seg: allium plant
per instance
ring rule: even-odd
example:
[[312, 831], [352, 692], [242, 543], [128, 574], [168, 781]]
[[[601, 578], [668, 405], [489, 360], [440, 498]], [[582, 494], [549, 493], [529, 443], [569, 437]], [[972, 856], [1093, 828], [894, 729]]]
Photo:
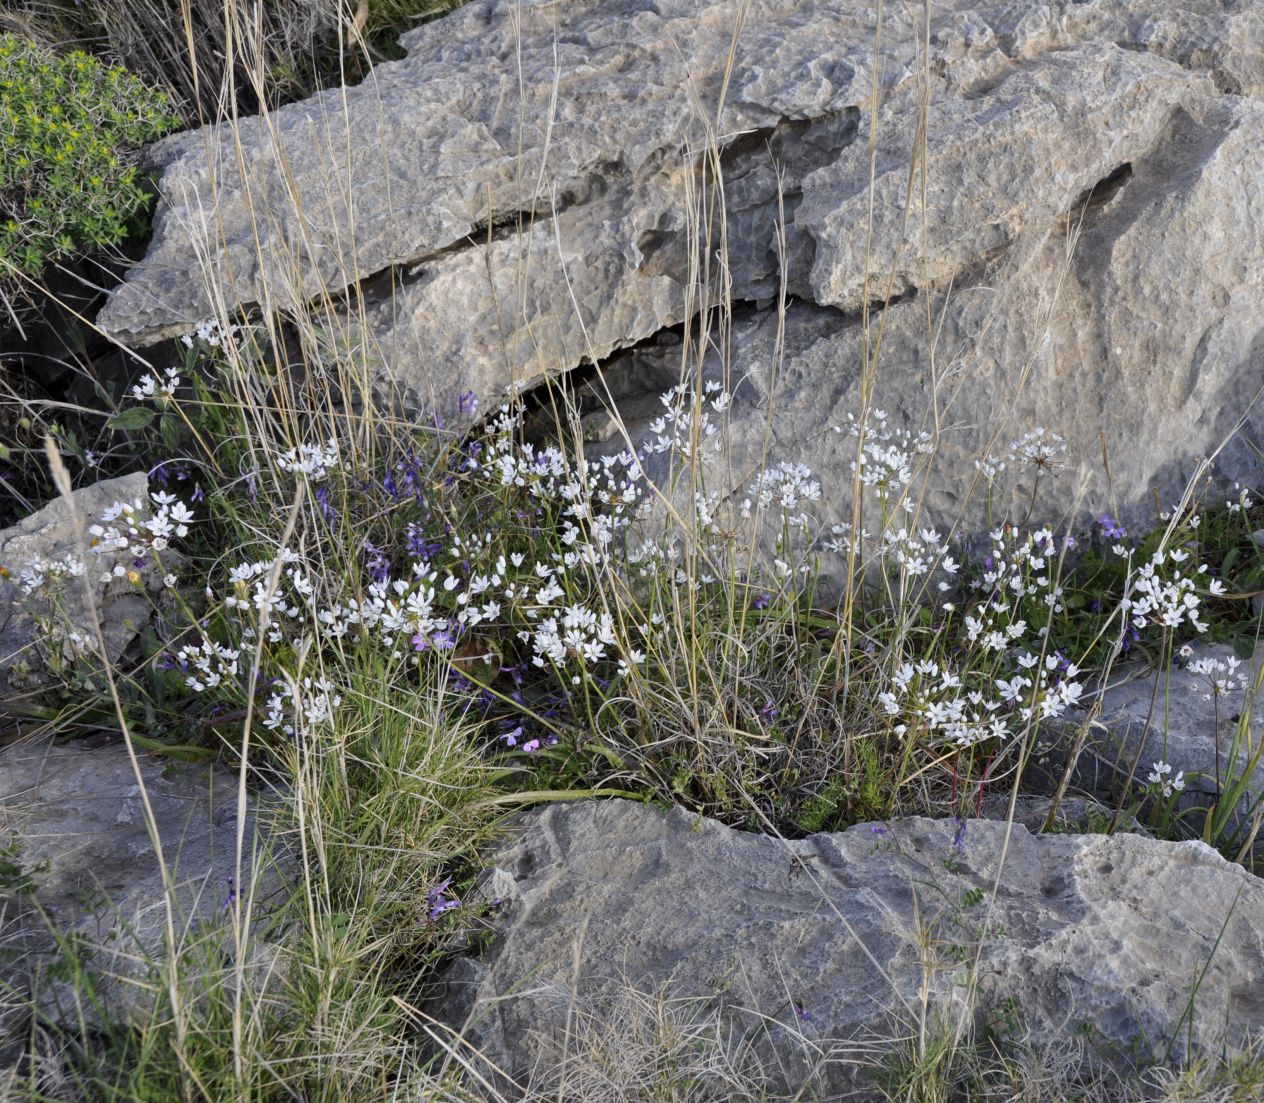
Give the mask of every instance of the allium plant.
[[[281, 752], [331, 739], [366, 670], [380, 686], [432, 687], [462, 724], [481, 723], [488, 757], [534, 771], [538, 783], [655, 792], [740, 824], [806, 831], [918, 807], [971, 814], [989, 784], [1007, 784], [1029, 755], [1040, 725], [1064, 718], [1092, 694], [1087, 671], [1136, 646], [1169, 654], [1179, 640], [1207, 628], [1203, 604], [1220, 586], [1196, 560], [1196, 516], [1136, 545], [1116, 519], [1103, 514], [1087, 535], [998, 521], [980, 550], [918, 521], [930, 435], [895, 427], [880, 409], [836, 427], [854, 445], [852, 521], [823, 519], [831, 489], [803, 464], [771, 461], [734, 496], [717, 488], [731, 394], [721, 381], [690, 376], [667, 392], [640, 455], [618, 450], [586, 457], [569, 425], [552, 441], [530, 433], [521, 400], [482, 413], [471, 395], [369, 448], [334, 417], [269, 419], [268, 408], [291, 409], [284, 375], [231, 364], [261, 346], [256, 333], [206, 324], [188, 341], [184, 385], [173, 370], [139, 383], [136, 399], [179, 407], [191, 429], [217, 441], [221, 488], [207, 497], [206, 545], [233, 548], [210, 571], [206, 596], [181, 632], [170, 634], [163, 662], [209, 733], [249, 720], [259, 741]], [[989, 486], [1006, 477], [1031, 481], [1032, 493], [1062, 464], [1063, 440], [1043, 429], [1017, 438], [1004, 458], [983, 464]], [[184, 522], [183, 505], [164, 494], [147, 532], [160, 543]], [[1073, 544], [1103, 584], [1093, 597], [1068, 563]], [[233, 410], [229, 389], [243, 418], [237, 425], [210, 420]]]

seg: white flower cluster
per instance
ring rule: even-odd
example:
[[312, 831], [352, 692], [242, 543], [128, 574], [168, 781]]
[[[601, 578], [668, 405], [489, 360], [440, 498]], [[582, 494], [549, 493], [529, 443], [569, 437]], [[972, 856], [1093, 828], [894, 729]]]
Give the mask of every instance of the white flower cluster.
[[[596, 613], [582, 606], [568, 606], [558, 615], [552, 615], [538, 624], [534, 631], [521, 631], [518, 636], [522, 641], [531, 643], [534, 653], [532, 661], [538, 668], [550, 664], [557, 668], [563, 668], [573, 655], [582, 665], [591, 666], [609, 657], [609, 651], [617, 646], [612, 617], [607, 613]], [[578, 685], [579, 679], [577, 674], [572, 680]]]
[[963, 748], [990, 738], [1005, 739], [1011, 734], [1002, 713], [1003, 703], [976, 690], [965, 690], [960, 677], [933, 659], [922, 659], [915, 663], [902, 663], [890, 677], [890, 688], [879, 695], [879, 701], [888, 716], [899, 721], [892, 727], [897, 736], [906, 737], [912, 731], [933, 740], [944, 740]]
[[302, 444], [288, 451], [277, 461], [280, 468], [288, 472], [303, 474], [312, 482], [321, 482], [332, 472], [340, 468], [339, 448], [336, 440], [331, 439], [325, 444]]
[[1011, 443], [1009, 453], [1010, 460], [1028, 466], [1033, 466], [1043, 470], [1049, 470], [1061, 465], [1064, 461], [1066, 450], [1066, 443], [1064, 438], [1041, 427], [1033, 430]]
[[166, 368], [160, 379], [148, 373], [141, 378], [138, 383], [132, 387], [132, 395], [136, 400], [141, 401], [159, 396], [165, 399], [172, 398], [181, 381], [176, 368]]
[[1153, 785], [1159, 786], [1164, 797], [1170, 797], [1175, 792], [1182, 791], [1185, 787], [1184, 775], [1183, 771], [1177, 771], [1174, 777], [1172, 775], [1173, 767], [1168, 763], [1161, 761], [1156, 761], [1147, 777], [1147, 781]]
[[[1158, 548], [1132, 579], [1120, 606], [1138, 631], [1153, 623], [1173, 630], [1188, 622], [1200, 633], [1206, 631], [1207, 625], [1197, 617], [1201, 600], [1194, 577], [1207, 573], [1206, 564], [1199, 565], [1193, 576], [1186, 574], [1180, 565], [1189, 557], [1189, 552], [1179, 549]], [[1208, 585], [1209, 592], [1215, 596], [1224, 592], [1223, 584], [1213, 578]]]
[[[311, 568], [292, 548], [232, 567], [224, 607], [229, 616], [231, 642], [183, 648], [178, 656], [194, 691], [211, 689], [239, 676], [243, 641], [260, 639], [277, 650], [265, 654], [265, 670], [274, 657], [311, 653], [313, 644], [366, 643], [398, 661], [411, 654], [448, 655], [473, 631], [508, 630], [530, 646], [530, 663], [568, 672], [574, 682], [597, 663], [617, 663], [621, 674], [645, 658], [638, 650], [618, 646], [611, 616], [586, 599], [598, 574], [615, 569], [610, 549], [642, 500], [640, 467], [629, 453], [574, 465], [555, 447], [536, 448], [518, 442], [519, 417], [502, 406], [480, 450], [470, 450], [466, 470], [526, 496], [558, 535], [557, 551], [531, 558], [526, 551], [495, 553], [492, 533], [449, 534], [425, 563], [415, 562], [402, 577], [392, 573], [351, 591], [344, 586], [344, 576]], [[337, 705], [327, 686], [298, 681], [281, 670], [268, 703], [266, 726], [285, 735], [293, 732], [300, 708], [309, 727]], [[338, 463], [335, 443], [304, 446], [291, 452], [284, 462], [314, 479], [322, 478]]]
[[1240, 483], [1234, 482], [1234, 488], [1238, 496], [1225, 502], [1228, 513], [1240, 513], [1244, 514], [1254, 506], [1255, 502], [1251, 497], [1248, 488], [1243, 487]]
[[185, 537], [193, 517], [191, 510], [174, 495], [164, 491], [150, 492], [151, 503], [157, 507], [147, 514], [142, 501], [138, 499], [131, 502], [116, 502], [101, 515], [100, 521], [90, 526], [88, 531], [92, 538], [91, 546], [97, 554], [114, 551], [141, 557], [150, 550], [165, 551], [173, 537]]
[[23, 595], [29, 595], [50, 585], [71, 577], [80, 577], [86, 572], [83, 557], [73, 551], [60, 557], [31, 559], [19, 569], [17, 576], [17, 585]]
[[682, 459], [689, 459], [706, 444], [713, 451], [719, 451], [723, 442], [718, 438], [719, 428], [710, 421], [710, 412], [721, 413], [730, 405], [732, 397], [718, 381], [710, 380], [703, 384], [703, 393], [700, 397], [689, 384], [683, 383], [677, 385], [662, 395], [660, 399], [667, 413], [652, 421], [647, 430], [654, 437], [646, 445], [646, 451], [651, 454], [671, 454]]
[[232, 324], [224, 327], [215, 319], [209, 319], [198, 324], [195, 333], [182, 335], [180, 339], [186, 348], [192, 348], [195, 338], [213, 348], [218, 348], [241, 331], [242, 327]]
[[[917, 457], [931, 452], [933, 447], [930, 433], [923, 431], [916, 434], [889, 426], [886, 410], [874, 409], [863, 427], [854, 415], [849, 414], [847, 426], [832, 426], [833, 431], [864, 439], [859, 454], [850, 466], [853, 473], [858, 471], [862, 486], [876, 490], [882, 498], [899, 495], [912, 483]], [[905, 497], [905, 508], [911, 511], [913, 503]]]
[[335, 709], [342, 704], [342, 697], [331, 688], [326, 679], [306, 676], [299, 680], [282, 680], [277, 690], [268, 697], [265, 707], [264, 726], [291, 739], [297, 735], [295, 720], [301, 717], [305, 731], [311, 733], [330, 723]]
[[176, 654], [177, 661], [186, 675], [186, 683], [190, 688], [199, 693], [219, 687], [229, 680], [235, 681], [238, 677], [241, 649], [221, 645], [209, 640], [199, 644], [182, 646]]
[[609, 567], [609, 553], [617, 534], [630, 524], [644, 495], [645, 480], [637, 459], [627, 452], [604, 456], [599, 460], [573, 464], [560, 449], [550, 446], [539, 449], [515, 439], [518, 418], [504, 405], [491, 425], [486, 453], [474, 464], [494, 471], [501, 486], [523, 489], [536, 501], [560, 507], [560, 540], [566, 551], [554, 554], [549, 570]]
[[987, 595], [965, 619], [968, 641], [981, 647], [984, 652], [1003, 653], [1028, 630], [1026, 621], [1015, 616], [1019, 601], [1037, 599], [1055, 613], [1063, 611], [1063, 590], [1053, 582], [1054, 547], [1052, 531], [1047, 528], [1023, 535], [1010, 526], [990, 532], [991, 552], [983, 561], [984, 570], [974, 586]]
[[[909, 533], [907, 529], [902, 528], [898, 530], [888, 529], [884, 531], [881, 553], [885, 561], [897, 564], [903, 579], [918, 578], [938, 569], [951, 577], [957, 573], [960, 565], [949, 553], [948, 544], [935, 529], [924, 529], [915, 535]], [[940, 592], [946, 592], [952, 585], [946, 580], [940, 580], [939, 587]]]
[[1235, 693], [1247, 689], [1247, 679], [1238, 673], [1241, 662], [1238, 658], [1230, 656], [1223, 660], [1205, 657], [1192, 661], [1186, 667], [1188, 672], [1203, 679], [1208, 689], [1201, 697], [1208, 701]]
[[[822, 496], [821, 486], [812, 476], [810, 468], [803, 464], [783, 462], [760, 473], [751, 486], [750, 493], [756, 499], [761, 510], [767, 511], [775, 506], [783, 514], [789, 516], [794, 510], [803, 508], [807, 503], [820, 501]], [[750, 517], [750, 503], [748, 499], [743, 506], [743, 514]], [[798, 519], [790, 517], [791, 523]]]
[[[23, 599], [32, 599], [29, 611], [46, 635], [45, 643], [56, 645], [64, 653], [76, 658], [93, 650], [95, 635], [81, 624], [71, 623], [81, 618], [62, 603], [65, 580], [86, 576], [90, 563], [96, 564], [98, 584], [126, 589], [141, 585], [153, 563], [153, 553], [168, 549], [171, 539], [185, 536], [194, 517], [186, 505], [166, 492], [154, 491], [148, 506], [142, 499], [114, 502], [88, 527], [90, 559], [76, 549], [57, 556], [31, 558], [17, 570], [15, 581]], [[44, 647], [44, 658], [56, 668], [57, 658], [54, 648]], [[168, 571], [161, 581], [170, 589], [177, 581]]]
[[1009, 678], [995, 677], [990, 685], [981, 682], [971, 689], [962, 676], [932, 658], [902, 663], [890, 677], [889, 687], [878, 698], [888, 716], [899, 720], [892, 729], [902, 738], [912, 731], [932, 740], [945, 740], [963, 748], [988, 739], [1007, 739], [1012, 733], [1010, 724], [1015, 718], [1023, 724], [1058, 717], [1079, 702], [1084, 687], [1073, 679], [1081, 672], [1072, 664], [1064, 664], [1052, 655], [1041, 659], [1027, 651], [1017, 657], [1017, 668]]

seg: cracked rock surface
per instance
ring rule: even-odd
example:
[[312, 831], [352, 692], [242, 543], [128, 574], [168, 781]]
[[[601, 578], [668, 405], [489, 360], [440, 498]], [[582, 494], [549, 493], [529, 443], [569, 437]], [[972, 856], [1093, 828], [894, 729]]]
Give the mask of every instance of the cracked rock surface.
[[[189, 330], [211, 312], [203, 269], [230, 303], [276, 308], [315, 302], [342, 344], [360, 348], [423, 409], [449, 410], [467, 388], [486, 397], [597, 361], [628, 395], [659, 384], [658, 338], [685, 322], [698, 305], [686, 278], [702, 205], [711, 270], [722, 264], [740, 318], [726, 370], [737, 396], [729, 418], [774, 425], [767, 456], [834, 474], [845, 443], [828, 431], [860, 402], [864, 310], [889, 299], [872, 398], [899, 425], [936, 432], [941, 448], [926, 505], [935, 518], [981, 512], [970, 459], [1039, 425], [1068, 439], [1068, 472], [1045, 488], [1045, 511], [1114, 508], [1127, 521], [1165, 503], [1242, 422], [1242, 431], [1216, 458], [1227, 478], [1257, 478], [1264, 416], [1254, 401], [1264, 373], [1264, 9], [1252, 0], [943, 0], [923, 30], [901, 9], [876, 34], [871, 7], [823, 0], [754, 0], [741, 27], [736, 0], [479, 0], [404, 37], [408, 57], [377, 69], [372, 80], [242, 123], [179, 136], [160, 147], [162, 199], [150, 251], [104, 308], [99, 323], [121, 339], [142, 343]], [[737, 431], [717, 489], [736, 489], [764, 455], [763, 437]], [[783, 270], [791, 303], [777, 372], [775, 299]], [[924, 121], [927, 152], [910, 178], [910, 155]], [[1026, 485], [995, 509], [1026, 502]], [[724, 184], [723, 235], [714, 184]]]
[[[629, 990], [700, 1000], [699, 1013], [719, 1013], [732, 1041], [765, 1047], [762, 1063], [808, 1097], [856, 1087], [841, 1061], [813, 1071], [816, 1055], [845, 1053], [848, 1045], [913, 1030], [925, 983], [931, 1019], [962, 1013], [967, 973], [976, 957], [980, 1015], [1016, 1015], [1019, 1033], [1039, 1051], [1081, 1033], [1098, 1060], [1125, 1065], [1130, 1054], [1161, 1053], [1174, 1035], [1174, 1053], [1215, 1051], [1264, 1028], [1264, 883], [1197, 842], [1165, 843], [1135, 835], [1033, 835], [1016, 823], [1007, 842], [1005, 823], [972, 819], [956, 844], [953, 820], [909, 819], [789, 842], [735, 831], [677, 808], [669, 812], [620, 800], [558, 805], [524, 815], [495, 857], [484, 891], [501, 897], [488, 950], [453, 966], [441, 1007], [486, 1058], [517, 1078], [554, 1065], [588, 1024], [616, 1015]], [[1190, 1003], [1191, 984], [1201, 976], [1197, 999]]]
[[[167, 956], [164, 878], [146, 827], [146, 798], [153, 815], [172, 889], [175, 935], [186, 954], [184, 983], [194, 992], [200, 980], [191, 973], [193, 961], [206, 969], [207, 984], [231, 958], [232, 921], [226, 907], [232, 881], [249, 887], [253, 914], [263, 917], [283, 885], [277, 864], [252, 860], [263, 844], [254, 831], [260, 802], [248, 796], [240, 878], [236, 848], [238, 788], [236, 775], [218, 766], [202, 767], [140, 756], [143, 795], [124, 744], [118, 740], [56, 742], [40, 739], [7, 746], [0, 753], [0, 844], [5, 862], [0, 894], [0, 1051], [22, 1033], [27, 993], [34, 992], [43, 1014], [72, 1025], [82, 1013], [89, 1023], [140, 1024], [148, 1021]], [[96, 1005], [79, 1006], [55, 931], [78, 942], [81, 966], [96, 975]], [[265, 973], [273, 945], [258, 940], [250, 970]]]

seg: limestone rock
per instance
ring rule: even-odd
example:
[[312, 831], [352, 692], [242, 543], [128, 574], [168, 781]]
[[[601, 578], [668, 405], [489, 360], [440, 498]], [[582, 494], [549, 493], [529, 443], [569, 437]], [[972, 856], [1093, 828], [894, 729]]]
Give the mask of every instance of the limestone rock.
[[[108, 654], [113, 662], [148, 620], [152, 609], [150, 598], [122, 578], [100, 583], [99, 575], [112, 569], [119, 558], [108, 555], [93, 557], [79, 547], [77, 523], [71, 509], [63, 499], [59, 498], [0, 534], [0, 564], [8, 573], [0, 576], [0, 713], [10, 695], [29, 690], [47, 680], [49, 658], [58, 659], [67, 646], [65, 634], [73, 631], [95, 642], [96, 623], [79, 577], [65, 577], [56, 587], [55, 595], [43, 593], [23, 594], [22, 573], [35, 561], [58, 561], [72, 555], [87, 565]], [[85, 529], [116, 501], [148, 500], [148, 481], [144, 472], [102, 481], [74, 492], [74, 506]], [[161, 590], [161, 582], [150, 568], [141, 573], [149, 589]]]
[[[1226, 477], [1255, 478], [1261, 466], [1247, 442], [1264, 432], [1257, 395], [1264, 352], [1258, 304], [1264, 294], [1264, 11], [1252, 0], [949, 0], [935, 5], [927, 34], [897, 5], [877, 37], [872, 7], [821, 0], [758, 0], [742, 25], [730, 0], [479, 0], [404, 37], [409, 54], [357, 88], [325, 94], [258, 119], [178, 137], [160, 148], [162, 198], [151, 251], [101, 312], [100, 324], [119, 337], [145, 342], [190, 329], [210, 312], [209, 281], [230, 304], [283, 308], [317, 302], [334, 345], [359, 350], [420, 408], [448, 412], [465, 389], [487, 398], [636, 346], [604, 365], [617, 390], [644, 391], [658, 371], [638, 347], [684, 323], [700, 303], [687, 273], [692, 249], [722, 275], [739, 320], [724, 372], [748, 388], [733, 408], [732, 456], [711, 489], [732, 492], [758, 462], [801, 461], [834, 478], [846, 449], [829, 428], [858, 407], [862, 390], [904, 427], [931, 430], [940, 449], [924, 505], [932, 520], [983, 514], [972, 459], [1040, 425], [1068, 439], [1067, 468], [1042, 488], [1042, 515], [1106, 507], [1110, 483], [1126, 522], [1168, 500], [1245, 418], [1245, 431], [1216, 457]], [[890, 298], [871, 393], [860, 378], [877, 336], [861, 328], [862, 313]], [[1031, 489], [1021, 481], [996, 492], [993, 511], [1017, 514]], [[775, 299], [783, 270], [791, 301], [780, 359]], [[910, 184], [910, 152], [924, 120], [928, 147]], [[830, 522], [848, 513], [846, 485], [836, 486]], [[740, 433], [742, 419], [772, 426], [772, 438]], [[646, 430], [627, 409], [634, 444]]]
[[[147, 1022], [166, 953], [166, 916], [162, 875], [147, 832], [143, 799], [123, 743], [40, 740], [7, 746], [0, 753], [0, 871], [0, 978], [15, 991], [0, 1006], [14, 1027], [20, 1018], [21, 994], [34, 987], [43, 1011], [72, 1026], [78, 1021], [72, 986], [53, 974], [61, 954], [41, 912], [58, 932], [78, 938], [84, 966], [96, 975], [100, 1008], [82, 1008], [91, 1024], [104, 1019], [119, 1025]], [[236, 876], [237, 778], [223, 768], [183, 765], [142, 755], [141, 772], [175, 893], [175, 933], [183, 947], [203, 939], [203, 950], [185, 954], [185, 962], [224, 963], [232, 925], [225, 908]], [[260, 922], [280, 884], [275, 864], [255, 862], [257, 803], [252, 799], [247, 814], [241, 884], [250, 886], [255, 919]], [[196, 978], [186, 975], [187, 997], [196, 994]]]
[[[609, 1011], [629, 989], [710, 1001], [739, 1040], [756, 1038], [768, 1050], [763, 1067], [781, 1071], [790, 1089], [827, 1093], [856, 1087], [855, 1045], [904, 1033], [915, 1024], [924, 983], [932, 1022], [1008, 1011], [1037, 1050], [1084, 1034], [1100, 1060], [1125, 1067], [1129, 1054], [1158, 1052], [1173, 1038], [1173, 1054], [1237, 1046], [1264, 1028], [1264, 883], [1197, 842], [1171, 844], [1131, 835], [1031, 835], [1023, 826], [972, 819], [960, 836], [953, 821], [910, 819], [790, 842], [740, 833], [689, 814], [616, 801], [554, 806], [522, 816], [512, 837], [493, 858], [500, 905], [489, 950], [454, 966], [442, 1007], [486, 1057], [520, 1080], [559, 1061], [568, 1025]], [[978, 995], [975, 1008], [966, 1008], [965, 981], [976, 958]], [[1201, 975], [1197, 999], [1190, 1003], [1191, 987]]]

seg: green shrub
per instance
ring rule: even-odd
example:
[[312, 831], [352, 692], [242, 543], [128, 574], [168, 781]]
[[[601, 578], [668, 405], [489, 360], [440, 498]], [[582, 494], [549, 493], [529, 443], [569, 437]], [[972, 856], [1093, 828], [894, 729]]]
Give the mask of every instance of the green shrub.
[[151, 89], [122, 69], [107, 67], [79, 50], [59, 57], [11, 34], [0, 35], [0, 215], [0, 290], [14, 283], [19, 275], [38, 277], [48, 263], [71, 254], [116, 245], [127, 236], [129, 225], [147, 201], [135, 157], [140, 146], [170, 130], [177, 122], [166, 94]]

